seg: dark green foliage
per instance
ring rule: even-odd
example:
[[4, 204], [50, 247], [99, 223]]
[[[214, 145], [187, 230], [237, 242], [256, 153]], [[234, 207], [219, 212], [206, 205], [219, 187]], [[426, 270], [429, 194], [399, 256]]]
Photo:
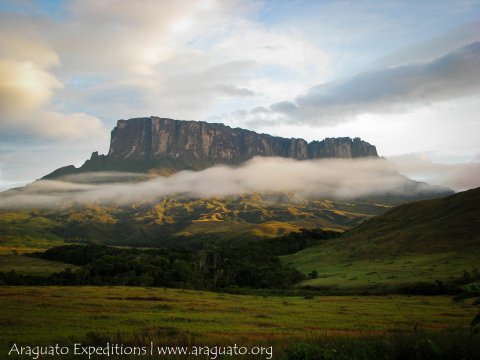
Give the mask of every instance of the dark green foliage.
[[304, 230], [298, 233], [292, 233], [278, 238], [243, 242], [236, 244], [228, 243], [216, 245], [214, 250], [203, 250], [204, 260], [201, 267], [209, 274], [214, 286], [227, 287], [272, 288], [285, 288], [304, 279], [303, 275], [297, 271], [281, 264], [278, 256], [294, 253], [306, 247], [316, 245], [339, 236], [339, 232], [317, 230]]
[[251, 243], [245, 246], [251, 246], [256, 247], [258, 251], [270, 253], [276, 256], [281, 256], [295, 253], [309, 247], [319, 245], [328, 240], [334, 239], [342, 235], [342, 233], [334, 231], [326, 231], [319, 229], [314, 229], [310, 230], [303, 230], [299, 232], [294, 232], [278, 238], [274, 238], [255, 243], [256, 244]]
[[43, 277], [20, 275], [14, 272], [0, 273], [0, 282], [5, 284], [58, 285], [110, 285], [155, 286], [184, 288], [207, 289], [263, 288], [286, 289], [305, 278], [300, 272], [281, 263], [278, 256], [336, 237], [337, 233], [318, 230], [306, 230], [299, 233], [287, 235], [281, 238], [242, 242], [236, 245], [228, 244], [209, 244], [206, 249], [198, 251], [183, 249], [147, 249], [149, 250], [119, 248], [96, 245], [76, 245], [55, 247], [42, 252], [29, 255], [47, 260], [62, 262], [82, 267], [74, 272], [70, 270]]

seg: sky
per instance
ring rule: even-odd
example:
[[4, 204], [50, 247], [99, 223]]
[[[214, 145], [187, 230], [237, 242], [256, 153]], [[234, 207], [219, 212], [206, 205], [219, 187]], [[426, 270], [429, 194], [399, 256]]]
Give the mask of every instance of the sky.
[[16, 1], [0, 0], [0, 190], [26, 184], [62, 166], [71, 164], [79, 166], [95, 151], [108, 152], [110, 132], [118, 119], [152, 116], [223, 123], [279, 136], [304, 138], [309, 141], [338, 136], [359, 137], [377, 146], [378, 153], [393, 162], [400, 172], [412, 178], [461, 190], [480, 186], [480, 20], [480, 1], [467, 0], [377, 1], [256, 1], [174, 0], [152, 1], [104, 0], [72, 0]]

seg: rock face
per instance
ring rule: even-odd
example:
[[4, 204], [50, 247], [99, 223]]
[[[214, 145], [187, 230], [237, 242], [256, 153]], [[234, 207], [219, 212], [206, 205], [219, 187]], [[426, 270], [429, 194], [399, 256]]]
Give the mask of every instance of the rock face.
[[237, 164], [257, 156], [276, 157], [285, 157], [301, 160], [323, 158], [343, 158], [378, 157], [376, 147], [358, 138], [327, 138], [321, 141], [308, 142], [302, 139], [276, 137], [238, 128], [231, 128], [226, 125], [193, 121], [185, 121], [154, 117], [118, 120], [117, 125], [111, 132], [111, 141], [108, 155], [99, 155], [95, 151], [80, 169], [69, 166], [61, 168], [46, 176], [48, 178], [85, 171], [119, 170], [124, 171], [146, 171], [150, 169], [170, 169], [174, 171], [185, 169], [198, 170], [217, 164]]
[[315, 141], [308, 143], [302, 139], [289, 139], [262, 134], [238, 128], [233, 129], [222, 124], [213, 124], [204, 122], [188, 121], [181, 121], [156, 117], [125, 120], [119, 120], [112, 132], [110, 149], [108, 157], [115, 160], [138, 160], [167, 158], [174, 159], [206, 159], [228, 163], [236, 163], [244, 161], [256, 156], [276, 156], [293, 158], [300, 160], [330, 157], [347, 158], [370, 156], [378, 156], [375, 147], [357, 138], [328, 138], [322, 141]]

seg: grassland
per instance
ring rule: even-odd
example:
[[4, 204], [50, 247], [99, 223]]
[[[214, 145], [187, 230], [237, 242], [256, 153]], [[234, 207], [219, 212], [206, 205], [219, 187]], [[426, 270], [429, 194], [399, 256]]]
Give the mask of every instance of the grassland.
[[34, 211], [6, 211], [0, 210], [0, 255], [16, 253], [27, 253], [46, 249], [63, 244], [63, 239], [52, 232], [57, 225], [55, 221]]
[[291, 265], [306, 274], [314, 270], [318, 272], [318, 278], [305, 281], [303, 285], [325, 288], [372, 288], [384, 286], [395, 286], [420, 282], [448, 281], [478, 272], [480, 267], [480, 189], [475, 189], [441, 199], [427, 200], [403, 205], [375, 218], [369, 220], [336, 239], [282, 258], [283, 262]]
[[438, 280], [446, 282], [461, 278], [466, 272], [472, 274], [480, 267], [479, 262], [480, 255], [476, 253], [470, 254], [466, 253], [460, 254], [456, 252], [447, 252], [436, 254], [407, 254], [403, 256], [380, 257], [376, 258], [357, 260], [351, 258], [348, 248], [339, 252], [336, 246], [330, 244], [304, 250], [296, 254], [283, 257], [284, 263], [293, 265], [297, 269], [306, 274], [314, 270], [318, 272], [318, 278], [302, 282], [302, 286], [310, 286], [322, 288], [349, 289], [373, 289], [383, 287], [390, 287], [422, 282], [434, 282]]
[[180, 333], [200, 343], [251, 342], [270, 342], [312, 338], [316, 336], [333, 335], [357, 336], [389, 333], [395, 330], [432, 329], [436, 330], [454, 327], [467, 327], [475, 311], [468, 303], [453, 303], [450, 297], [402, 296], [376, 297], [372, 296], [356, 297], [349, 296], [337, 297], [269, 297], [223, 294], [183, 290], [117, 287], [0, 287], [0, 353], [5, 353], [6, 349], [14, 341], [25, 344], [49, 344], [57, 342], [70, 343], [74, 340], [84, 339], [91, 332], [98, 334], [126, 334], [155, 332], [162, 335], [168, 345], [169, 337], [178, 337]]
[[50, 275], [50, 274], [63, 271], [69, 268], [74, 271], [77, 267], [73, 265], [54, 261], [49, 261], [41, 259], [18, 255], [0, 255], [0, 272], [14, 271], [19, 274], [25, 275], [44, 276]]

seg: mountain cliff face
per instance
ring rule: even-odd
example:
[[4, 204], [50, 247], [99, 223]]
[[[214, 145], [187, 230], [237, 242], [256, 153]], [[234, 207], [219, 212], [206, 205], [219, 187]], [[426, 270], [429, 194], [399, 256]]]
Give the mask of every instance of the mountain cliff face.
[[204, 122], [188, 121], [181, 121], [155, 117], [126, 120], [119, 120], [112, 132], [110, 151], [108, 157], [115, 160], [141, 160], [166, 157], [173, 159], [181, 158], [196, 159], [209, 159], [222, 162], [241, 162], [256, 156], [276, 156], [293, 158], [299, 160], [330, 157], [348, 158], [368, 156], [378, 156], [375, 147], [357, 138], [353, 140], [349, 138], [329, 138], [321, 142], [315, 141], [308, 143], [302, 139], [289, 139], [262, 134], [238, 128], [233, 129], [222, 124], [213, 124]]
[[167, 169], [173, 171], [186, 169], [199, 170], [217, 164], [237, 164], [257, 156], [278, 157], [285, 157], [301, 160], [323, 158], [341, 158], [378, 157], [376, 147], [358, 138], [327, 138], [321, 141], [308, 142], [302, 139], [276, 137], [238, 128], [233, 129], [225, 125], [204, 122], [175, 120], [156, 117], [119, 120], [111, 133], [110, 149], [108, 155], [99, 155], [95, 151], [79, 170], [72, 166], [60, 168], [44, 178], [52, 178], [68, 174], [89, 171], [117, 170], [122, 171], [147, 171], [151, 169]]

